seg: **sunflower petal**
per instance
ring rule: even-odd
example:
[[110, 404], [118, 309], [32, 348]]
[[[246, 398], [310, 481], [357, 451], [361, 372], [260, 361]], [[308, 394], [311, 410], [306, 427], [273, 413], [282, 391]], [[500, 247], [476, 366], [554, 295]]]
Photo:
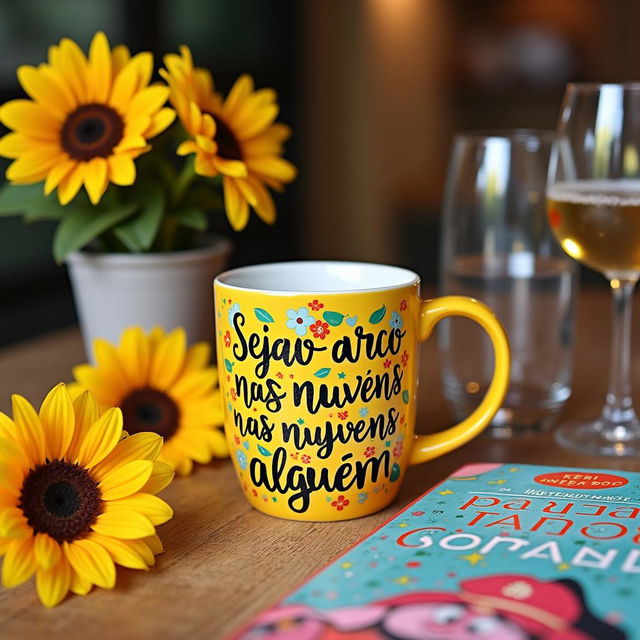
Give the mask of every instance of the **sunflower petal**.
[[164, 549], [161, 541], [158, 535], [154, 533], [154, 535], [143, 539], [142, 541], [148, 546], [150, 550], [153, 555], [158, 555], [164, 552]]
[[164, 337], [160, 342], [155, 350], [152, 357], [149, 382], [152, 386], [160, 390], [165, 390], [172, 385], [184, 366], [186, 351], [186, 334], [183, 328], [177, 328]]
[[72, 574], [70, 586], [70, 590], [75, 594], [83, 596], [88, 594], [90, 592], [93, 585], [90, 581], [86, 579], [74, 570], [72, 570]]
[[166, 107], [159, 110], [152, 119], [151, 124], [144, 134], [147, 139], [153, 138], [171, 125], [177, 115], [174, 110], [168, 107]]
[[123, 540], [93, 532], [90, 539], [95, 541], [108, 552], [114, 562], [124, 567], [133, 569], [146, 570], [154, 564], [154, 559], [147, 545], [139, 540]]
[[13, 132], [3, 136], [0, 140], [0, 155], [9, 158], [17, 158], [23, 154], [38, 148], [41, 143], [30, 138], [21, 133], [17, 133]]
[[[138, 85], [139, 69], [138, 69], [140, 62], [134, 58], [128, 62], [124, 68], [120, 72], [113, 83], [113, 87], [109, 101], [109, 104], [122, 114], [125, 114]], [[152, 56], [149, 52], [148, 56]]]
[[134, 183], [136, 176], [136, 168], [133, 158], [125, 154], [116, 154], [118, 155], [113, 155], [108, 158], [109, 176], [110, 181], [117, 185], [124, 186], [128, 186]]
[[139, 513], [132, 511], [126, 511], [122, 510], [102, 513], [97, 518], [94, 524], [91, 525], [91, 529], [96, 532], [106, 536], [110, 536], [124, 540], [143, 538], [154, 534], [155, 530], [149, 519]]
[[112, 76], [111, 65], [111, 53], [108, 41], [105, 34], [100, 30], [95, 35], [90, 45], [89, 52], [89, 64], [87, 77], [88, 83], [89, 99], [97, 103], [104, 103], [107, 101], [111, 87]]
[[158, 493], [171, 483], [175, 475], [175, 471], [167, 462], [157, 461], [153, 462], [153, 470], [147, 482], [140, 488], [140, 492], [154, 494]]
[[150, 115], [159, 111], [166, 102], [169, 96], [169, 88], [164, 85], [155, 85], [140, 90], [132, 99], [127, 109], [127, 120], [132, 119], [141, 115]]
[[67, 38], [63, 38], [60, 43], [58, 60], [54, 64], [55, 68], [63, 75], [67, 81], [78, 101], [83, 103], [88, 101], [88, 87], [87, 82], [88, 62], [83, 52], [77, 44], [72, 40]]
[[44, 190], [44, 194], [49, 195], [61, 183], [64, 178], [68, 176], [73, 169], [77, 166], [77, 161], [69, 159], [65, 160], [61, 159], [50, 169], [45, 181]]
[[245, 228], [248, 222], [249, 214], [248, 203], [241, 195], [233, 180], [226, 176], [223, 180], [223, 188], [226, 214], [229, 221], [234, 230], [239, 231]]
[[63, 157], [58, 146], [48, 144], [46, 145], [41, 145], [37, 148], [21, 155], [18, 159], [14, 160], [5, 173], [6, 178], [15, 183], [26, 183], [39, 182], [45, 179], [50, 169]]
[[80, 539], [64, 545], [65, 554], [72, 568], [83, 578], [100, 587], [110, 589], [115, 586], [116, 572], [113, 560], [105, 548], [92, 539]]
[[43, 105], [24, 99], [18, 99], [7, 102], [0, 108], [0, 121], [9, 128], [31, 137], [46, 141], [54, 142], [58, 140], [61, 122], [49, 113]]
[[[190, 371], [204, 368], [209, 364], [211, 357], [211, 347], [209, 343], [201, 342], [193, 345], [188, 349], [185, 360], [184, 371], [185, 373]], [[217, 381], [217, 374], [216, 376], [216, 383]]]
[[143, 387], [147, 382], [151, 355], [151, 351], [149, 341], [141, 327], [129, 327], [123, 331], [118, 349], [119, 358], [123, 369], [128, 380], [133, 387]]
[[267, 224], [274, 224], [276, 220], [276, 209], [272, 197], [264, 186], [257, 180], [253, 178], [248, 178], [247, 180], [257, 197], [257, 201], [254, 207], [259, 217]]
[[72, 439], [69, 445], [67, 453], [67, 458], [73, 460], [77, 458], [80, 447], [84, 442], [85, 438], [91, 427], [99, 418], [99, 413], [97, 405], [91, 393], [86, 389], [73, 401], [73, 406], [75, 422], [75, 426]]
[[62, 84], [57, 82], [40, 69], [27, 65], [21, 65], [16, 72], [20, 83], [24, 89], [35, 101], [47, 106], [47, 109], [58, 119], [63, 120], [69, 112], [75, 105], [69, 98], [69, 94], [65, 92]]
[[42, 403], [39, 415], [43, 430], [46, 444], [45, 455], [50, 460], [63, 458], [72, 439], [75, 426], [73, 404], [70, 396], [64, 384], [60, 383], [50, 391]]
[[77, 166], [69, 172], [60, 182], [58, 188], [58, 197], [60, 204], [64, 206], [70, 202], [77, 194], [82, 185], [84, 172], [84, 163], [75, 165]]
[[60, 546], [58, 542], [45, 533], [36, 533], [34, 541], [34, 552], [36, 562], [39, 568], [46, 570], [52, 569], [59, 561], [62, 554]]
[[40, 600], [43, 605], [48, 608], [54, 607], [62, 601], [66, 596], [71, 586], [72, 570], [65, 558], [61, 558], [58, 564], [50, 570], [38, 570], [36, 574], [36, 589]]
[[172, 518], [173, 514], [172, 508], [163, 500], [154, 495], [142, 493], [137, 493], [124, 498], [105, 503], [105, 513], [116, 511], [134, 511], [140, 513], [148, 518], [152, 524], [157, 525], [163, 524]]
[[36, 569], [36, 563], [33, 551], [34, 538], [31, 536], [26, 538], [12, 541], [9, 545], [4, 556], [2, 566], [2, 585], [9, 589], [25, 582], [32, 576]]
[[224, 104], [224, 111], [225, 115], [231, 115], [239, 107], [240, 107], [253, 90], [253, 81], [250, 75], [244, 74], [237, 79], [229, 93], [229, 94]]
[[20, 459], [15, 460], [0, 462], [0, 488], [11, 495], [17, 498], [20, 494], [22, 483], [24, 479], [26, 469], [34, 465], [30, 461], [22, 467], [19, 463]]
[[154, 462], [147, 460], [136, 460], [127, 463], [105, 474], [104, 478], [99, 484], [103, 500], [114, 500], [128, 496], [141, 490], [144, 485], [148, 482], [154, 468]]
[[15, 393], [12, 397], [12, 409], [14, 421], [17, 427], [16, 438], [19, 443], [32, 462], [36, 464], [43, 463], [45, 459], [45, 437], [43, 428], [40, 419], [31, 404], [25, 398]]
[[98, 338], [93, 341], [94, 354], [97, 365], [96, 369], [99, 369], [104, 378], [103, 383], [107, 385], [113, 390], [113, 394], [120, 397], [127, 389], [126, 381], [116, 347], [106, 340]]
[[92, 473], [95, 478], [100, 482], [111, 472], [127, 463], [138, 460], [145, 460], [154, 461], [160, 453], [163, 441], [162, 437], [155, 433], [147, 432], [140, 432], [127, 437], [120, 441], [109, 455], [101, 462], [93, 468]]
[[122, 411], [116, 407], [108, 410], [91, 426], [80, 446], [76, 461], [79, 465], [89, 469], [93, 467], [104, 459], [107, 455], [111, 453], [122, 437], [123, 422]]
[[178, 399], [186, 399], [205, 395], [213, 390], [217, 381], [217, 370], [213, 367], [192, 371], [181, 376], [171, 388], [170, 393], [171, 396]]
[[248, 172], [246, 164], [242, 161], [238, 160], [233, 160], [225, 159], [217, 156], [212, 159], [215, 168], [221, 173], [227, 176], [238, 178], [243, 178], [247, 176]]
[[108, 185], [108, 167], [106, 159], [101, 157], [95, 157], [85, 164], [84, 175], [84, 184], [92, 204], [97, 206]]
[[283, 183], [287, 183], [295, 179], [297, 172], [296, 167], [283, 158], [273, 156], [271, 157], [256, 157], [247, 159], [247, 163], [251, 171]]
[[124, 45], [116, 45], [111, 52], [111, 67], [113, 76], [116, 77], [130, 60], [130, 53], [128, 48]]
[[22, 510], [17, 507], [11, 507], [0, 510], [0, 538], [13, 539], [24, 539], [33, 537], [32, 530], [27, 521]]

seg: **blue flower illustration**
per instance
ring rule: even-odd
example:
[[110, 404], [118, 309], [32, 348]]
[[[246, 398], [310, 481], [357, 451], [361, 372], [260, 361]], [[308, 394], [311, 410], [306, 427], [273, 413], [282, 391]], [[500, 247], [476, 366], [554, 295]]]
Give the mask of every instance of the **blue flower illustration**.
[[300, 307], [297, 311], [293, 309], [289, 309], [286, 313], [288, 319], [285, 325], [289, 328], [295, 330], [298, 336], [304, 336], [307, 332], [308, 327], [315, 322], [315, 319], [309, 315], [309, 310], [304, 307]]
[[401, 329], [404, 323], [401, 316], [397, 311], [393, 311], [390, 318], [389, 323], [392, 328], [397, 329]]
[[362, 407], [359, 411], [360, 418], [361, 417], [366, 417], [369, 413], [369, 411], [367, 407]]
[[236, 449], [236, 456], [238, 464], [242, 470], [245, 470], [247, 467], [248, 460], [246, 455], [244, 451], [238, 449], [237, 451]]
[[233, 320], [235, 316], [239, 313], [240, 313], [240, 306], [238, 303], [234, 303], [229, 309], [228, 312], [229, 324], [233, 326]]
[[358, 494], [358, 501], [359, 503], [363, 503], [367, 500], [368, 496], [368, 493], [364, 492]]

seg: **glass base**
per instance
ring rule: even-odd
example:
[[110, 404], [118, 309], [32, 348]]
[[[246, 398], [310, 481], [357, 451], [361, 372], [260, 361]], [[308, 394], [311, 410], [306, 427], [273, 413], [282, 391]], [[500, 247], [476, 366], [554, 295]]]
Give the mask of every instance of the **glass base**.
[[565, 447], [585, 454], [621, 457], [640, 456], [640, 421], [635, 415], [631, 419], [622, 423], [617, 423], [602, 417], [590, 422], [582, 423], [567, 423], [557, 428], [554, 434], [557, 442]]

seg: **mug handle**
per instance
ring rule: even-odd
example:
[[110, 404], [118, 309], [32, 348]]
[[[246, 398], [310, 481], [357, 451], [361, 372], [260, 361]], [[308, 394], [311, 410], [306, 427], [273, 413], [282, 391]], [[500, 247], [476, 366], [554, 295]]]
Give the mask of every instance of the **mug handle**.
[[448, 316], [463, 316], [476, 321], [488, 334], [493, 346], [495, 363], [492, 381], [481, 403], [469, 416], [453, 427], [436, 433], [424, 435], [415, 435], [409, 462], [412, 465], [421, 463], [442, 455], [466, 443], [480, 433], [489, 423], [500, 407], [507, 390], [509, 379], [510, 359], [509, 344], [504, 330], [489, 307], [477, 300], [462, 296], [447, 296], [423, 301], [420, 311], [418, 340], [421, 342], [428, 338], [437, 322]]

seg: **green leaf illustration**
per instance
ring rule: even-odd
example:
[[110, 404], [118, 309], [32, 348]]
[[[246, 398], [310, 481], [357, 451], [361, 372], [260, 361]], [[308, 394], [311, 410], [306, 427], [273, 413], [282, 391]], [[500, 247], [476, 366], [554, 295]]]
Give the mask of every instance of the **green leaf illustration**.
[[272, 454], [272, 453], [261, 445], [258, 445], [257, 447], [260, 454], [266, 457], [270, 457]]
[[319, 378], [323, 378], [327, 377], [331, 370], [330, 368], [322, 368], [317, 371], [314, 375]]
[[384, 305], [372, 313], [368, 321], [372, 324], [376, 324], [380, 323], [386, 314], [386, 306]]
[[400, 466], [396, 463], [394, 463], [392, 467], [390, 477], [390, 481], [393, 482], [397, 481], [400, 476], [400, 472], [401, 470]]
[[336, 327], [340, 325], [344, 321], [345, 315], [338, 312], [330, 311], [324, 311], [323, 316], [324, 320], [330, 325]]
[[258, 320], [265, 323], [273, 323], [274, 319], [265, 309], [259, 308], [254, 308], [254, 312]]
[[404, 403], [407, 404], [409, 403], [410, 396], [408, 390], [404, 390], [402, 393], [402, 398]]
[[234, 363], [227, 359], [224, 360], [225, 367], [229, 373], [231, 373], [233, 369]]

